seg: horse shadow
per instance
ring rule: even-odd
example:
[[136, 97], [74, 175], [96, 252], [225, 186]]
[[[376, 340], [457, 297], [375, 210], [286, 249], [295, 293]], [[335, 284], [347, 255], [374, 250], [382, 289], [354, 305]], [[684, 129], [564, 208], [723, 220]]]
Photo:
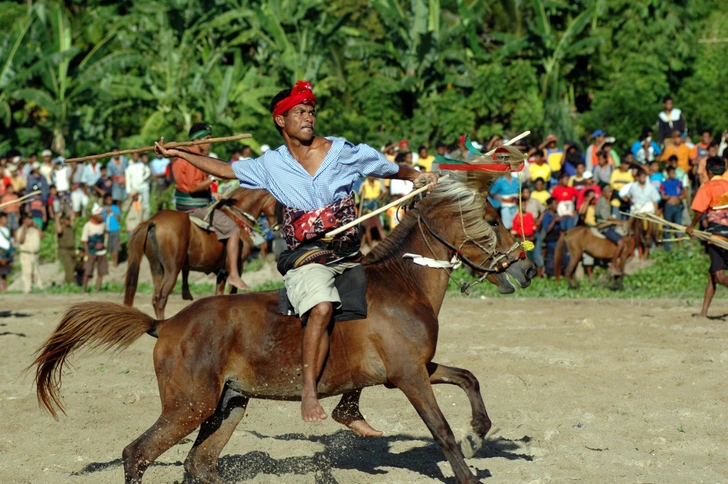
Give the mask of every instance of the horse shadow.
[[[262, 439], [270, 438], [280, 441], [295, 441], [321, 444], [324, 449], [307, 456], [274, 458], [267, 452], [256, 450], [244, 454], [224, 455], [218, 460], [218, 471], [224, 482], [239, 483], [251, 480], [261, 474], [281, 477], [287, 474], [313, 475], [316, 484], [339, 484], [333, 473], [338, 470], [353, 470], [371, 475], [385, 475], [389, 472], [386, 468], [402, 469], [446, 483], [455, 483], [454, 478], [443, 476], [438, 464], [447, 461], [439, 446], [428, 439], [425, 445], [414, 447], [400, 453], [393, 453], [389, 448], [394, 444], [401, 442], [414, 444], [423, 442], [423, 437], [407, 435], [388, 436], [375, 439], [360, 439], [348, 430], [340, 430], [333, 434], [312, 436], [298, 433], [270, 436], [248, 430], [249, 435]], [[525, 436], [517, 440], [511, 440], [500, 437], [487, 438], [483, 443], [483, 447], [475, 457], [482, 457], [532, 461], [532, 456], [518, 452], [528, 446], [532, 438]], [[122, 464], [121, 458], [108, 462], [90, 464], [71, 475], [83, 475], [105, 470]], [[473, 469], [478, 479], [493, 477], [488, 469]], [[194, 484], [198, 482], [186, 472], [180, 484]], [[182, 461], [173, 463], [154, 462], [153, 466], [183, 466]]]
[[28, 313], [14, 312], [11, 310], [2, 310], [4, 311], [0, 311], [0, 318], [9, 318], [13, 317], [18, 318], [23, 318], [28, 317], [31, 315]]

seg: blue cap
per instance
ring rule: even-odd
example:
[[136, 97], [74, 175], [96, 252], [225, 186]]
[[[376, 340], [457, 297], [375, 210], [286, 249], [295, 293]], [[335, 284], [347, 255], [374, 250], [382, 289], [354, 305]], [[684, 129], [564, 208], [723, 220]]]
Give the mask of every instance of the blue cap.
[[599, 129], [595, 131], [594, 132], [592, 136], [594, 137], [601, 136], [606, 136], [607, 134], [608, 133], [600, 129]]

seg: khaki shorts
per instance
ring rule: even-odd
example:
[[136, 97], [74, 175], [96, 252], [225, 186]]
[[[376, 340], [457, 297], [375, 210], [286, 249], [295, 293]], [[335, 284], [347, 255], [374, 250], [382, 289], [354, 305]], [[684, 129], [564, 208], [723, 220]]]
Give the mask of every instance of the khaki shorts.
[[97, 269], [99, 276], [108, 275], [108, 261], [105, 255], [93, 255], [89, 255], [87, 259], [84, 264], [84, 275], [89, 277], [93, 275], [94, 266], [95, 262], [98, 262]]
[[[223, 212], [217, 209], [214, 209], [207, 220], [211, 225], [214, 230], [218, 240], [225, 240], [234, 236], [239, 236], [240, 229], [236, 222], [233, 220]], [[198, 218], [203, 219], [208, 211], [208, 207], [204, 207], [195, 210], [190, 214]]]
[[339, 264], [327, 265], [311, 263], [289, 271], [284, 275], [284, 282], [289, 300], [297, 314], [301, 316], [305, 314], [318, 304], [322, 302], [334, 302], [334, 308], [341, 308], [341, 301], [335, 285], [335, 276], [357, 265], [358, 263], [344, 262]]

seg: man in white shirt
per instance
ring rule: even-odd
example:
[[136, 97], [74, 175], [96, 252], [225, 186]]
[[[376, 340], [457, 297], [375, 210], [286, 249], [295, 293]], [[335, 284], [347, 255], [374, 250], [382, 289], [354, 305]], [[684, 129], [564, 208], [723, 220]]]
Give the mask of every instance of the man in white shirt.
[[156, 187], [159, 192], [163, 191], [167, 188], [168, 184], [167, 182], [166, 171], [170, 161], [169, 159], [157, 156], [151, 161], [150, 165], [151, 173], [156, 182]]
[[89, 199], [88, 192], [87, 188], [82, 184], [78, 183], [73, 183], [73, 190], [71, 194], [71, 207], [73, 215], [82, 215], [86, 209], [89, 203]]
[[52, 161], [52, 154], [51, 150], [47, 149], [42, 151], [42, 163], [39, 170], [41, 175], [45, 177], [47, 182], [49, 186], [55, 184], [53, 177], [54, 167]]
[[150, 207], [150, 190], [149, 183], [152, 173], [148, 163], [148, 156], [145, 152], [138, 161], [131, 160], [128, 165], [125, 171], [125, 178], [126, 188], [129, 193], [138, 193], [143, 208], [148, 214]]
[[644, 170], [640, 170], [637, 176], [637, 180], [624, 186], [620, 191], [619, 195], [624, 200], [629, 200], [631, 203], [630, 211], [637, 214], [642, 213], [658, 213], [658, 204], [660, 200], [660, 196], [658, 191], [652, 184], [647, 182], [647, 175]]
[[[71, 209], [71, 167], [63, 163], [63, 158], [58, 157], [54, 161], [54, 166], [53, 177], [57, 191], [58, 199], [60, 203], [61, 211], [64, 212]], [[71, 220], [73, 220], [73, 215], [71, 215]]]

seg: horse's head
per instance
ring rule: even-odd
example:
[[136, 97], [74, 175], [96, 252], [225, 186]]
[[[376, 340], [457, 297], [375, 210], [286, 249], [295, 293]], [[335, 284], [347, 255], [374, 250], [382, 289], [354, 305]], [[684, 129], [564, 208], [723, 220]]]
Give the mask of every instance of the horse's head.
[[501, 266], [505, 265], [504, 270], [486, 275], [486, 279], [498, 287], [498, 291], [503, 294], [509, 294], [514, 292], [515, 288], [507, 276], [511, 276], [522, 289], [529, 286], [532, 280], [536, 275], [536, 269], [533, 263], [528, 259], [522, 246], [503, 225], [499, 215], [490, 203], [486, 201], [485, 212], [485, 221], [492, 226], [496, 234], [495, 252], [500, 260], [497, 264]]
[[276, 231], [280, 229], [280, 219], [276, 210], [277, 202], [275, 198], [268, 192], [264, 190], [253, 190], [240, 187], [233, 191], [230, 196], [231, 204], [235, 206], [238, 210], [249, 216], [254, 223], [262, 212], [265, 215], [272, 231]]
[[421, 204], [420, 222], [424, 230], [455, 253], [456, 257], [481, 277], [470, 285], [479, 283], [486, 279], [498, 287], [499, 293], [508, 294], [514, 292], [515, 287], [507, 276], [511, 276], [522, 288], [528, 287], [536, 272], [535, 266], [527, 259], [525, 251], [520, 244], [503, 225], [499, 215], [487, 200], [484, 177], [480, 175], [452, 174], [449, 179], [443, 180]]

